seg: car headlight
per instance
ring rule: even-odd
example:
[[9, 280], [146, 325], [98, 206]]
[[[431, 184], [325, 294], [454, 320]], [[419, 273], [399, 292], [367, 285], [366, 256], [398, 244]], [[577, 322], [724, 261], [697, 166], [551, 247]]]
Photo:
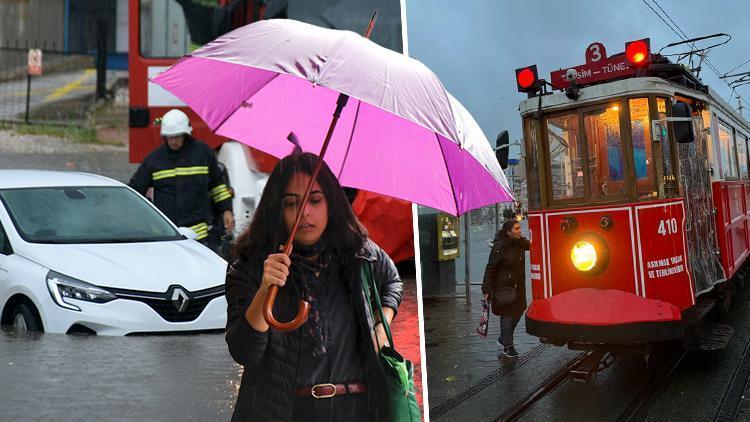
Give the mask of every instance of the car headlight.
[[573, 265], [577, 270], [584, 274], [592, 276], [603, 272], [607, 267], [609, 260], [609, 249], [606, 241], [600, 236], [594, 233], [589, 232], [582, 235], [573, 245], [570, 252], [570, 258]]
[[110, 301], [116, 299], [115, 295], [108, 291], [96, 286], [68, 276], [50, 270], [47, 275], [46, 279], [48, 288], [52, 297], [57, 304], [63, 308], [80, 311], [80, 308], [72, 303], [69, 299], [79, 300], [97, 303], [105, 303]]

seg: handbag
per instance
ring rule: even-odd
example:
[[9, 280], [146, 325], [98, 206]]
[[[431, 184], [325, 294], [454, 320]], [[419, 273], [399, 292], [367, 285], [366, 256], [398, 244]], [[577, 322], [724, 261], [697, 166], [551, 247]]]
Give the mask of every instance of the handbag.
[[488, 329], [489, 315], [490, 307], [489, 300], [482, 299], [482, 311], [479, 324], [476, 330], [477, 334], [484, 338], [486, 338], [488, 334]]
[[395, 349], [389, 325], [384, 316], [381, 303], [376, 284], [373, 279], [371, 266], [369, 262], [362, 266], [361, 271], [365, 296], [372, 315], [374, 316], [371, 297], [375, 299], [376, 305], [390, 345], [381, 347], [376, 334], [375, 338], [380, 351], [378, 357], [381, 365], [386, 375], [387, 389], [387, 394], [390, 405], [390, 420], [408, 422], [421, 421], [420, 410], [416, 398], [412, 363], [401, 356]]
[[516, 291], [514, 287], [505, 286], [497, 289], [492, 292], [492, 312], [496, 315], [500, 315], [502, 308], [510, 304], [515, 300], [516, 296]]

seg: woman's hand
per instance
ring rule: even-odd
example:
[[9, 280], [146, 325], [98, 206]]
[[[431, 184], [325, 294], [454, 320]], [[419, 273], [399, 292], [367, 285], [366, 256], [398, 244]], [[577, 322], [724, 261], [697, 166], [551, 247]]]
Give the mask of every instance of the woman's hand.
[[375, 328], [375, 334], [377, 337], [377, 341], [375, 345], [376, 353], [379, 352], [377, 345], [379, 344], [381, 349], [384, 346], [390, 346], [387, 339], [387, 335], [384, 327], [382, 323], [378, 323]]
[[290, 258], [286, 254], [280, 253], [268, 255], [268, 256], [264, 263], [263, 274], [261, 282], [261, 290], [267, 291], [270, 286], [275, 285], [282, 287], [284, 286], [289, 274], [289, 268], [291, 264]]
[[[374, 327], [374, 335], [372, 339], [374, 348], [377, 354], [379, 351], [378, 344], [381, 348], [384, 346], [392, 346], [388, 341], [387, 335], [383, 323], [378, 319], [376, 319]], [[394, 310], [392, 308], [385, 306], [387, 307], [383, 307], [383, 312], [388, 323], [392, 321], [395, 314]]]
[[282, 253], [268, 255], [263, 264], [263, 273], [260, 287], [253, 298], [250, 305], [245, 312], [245, 317], [247, 321], [256, 331], [263, 332], [268, 331], [269, 327], [263, 316], [263, 305], [270, 286], [275, 285], [281, 287], [285, 285], [289, 272], [291, 261], [287, 255]]

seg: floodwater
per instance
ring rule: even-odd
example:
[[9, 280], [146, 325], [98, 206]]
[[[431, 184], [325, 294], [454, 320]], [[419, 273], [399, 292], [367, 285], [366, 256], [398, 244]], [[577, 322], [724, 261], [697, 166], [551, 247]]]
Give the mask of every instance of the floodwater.
[[231, 359], [222, 333], [212, 334], [130, 337], [116, 337], [52, 334], [20, 334], [4, 329], [0, 335], [0, 419], [8, 421], [57, 420], [81, 421], [136, 420], [183, 421], [213, 421], [230, 420], [239, 387], [242, 368]]

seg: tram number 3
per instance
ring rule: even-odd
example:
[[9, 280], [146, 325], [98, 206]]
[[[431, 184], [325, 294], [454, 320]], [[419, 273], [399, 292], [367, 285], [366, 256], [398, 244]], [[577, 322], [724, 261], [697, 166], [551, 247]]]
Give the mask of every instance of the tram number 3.
[[589, 50], [591, 54], [591, 62], [597, 62], [601, 60], [602, 56], [600, 49], [600, 46], [597, 44], [593, 44], [589, 46]]
[[658, 234], [665, 236], [675, 234], [678, 232], [678, 226], [676, 218], [672, 218], [665, 220], [660, 220], [658, 230]]

